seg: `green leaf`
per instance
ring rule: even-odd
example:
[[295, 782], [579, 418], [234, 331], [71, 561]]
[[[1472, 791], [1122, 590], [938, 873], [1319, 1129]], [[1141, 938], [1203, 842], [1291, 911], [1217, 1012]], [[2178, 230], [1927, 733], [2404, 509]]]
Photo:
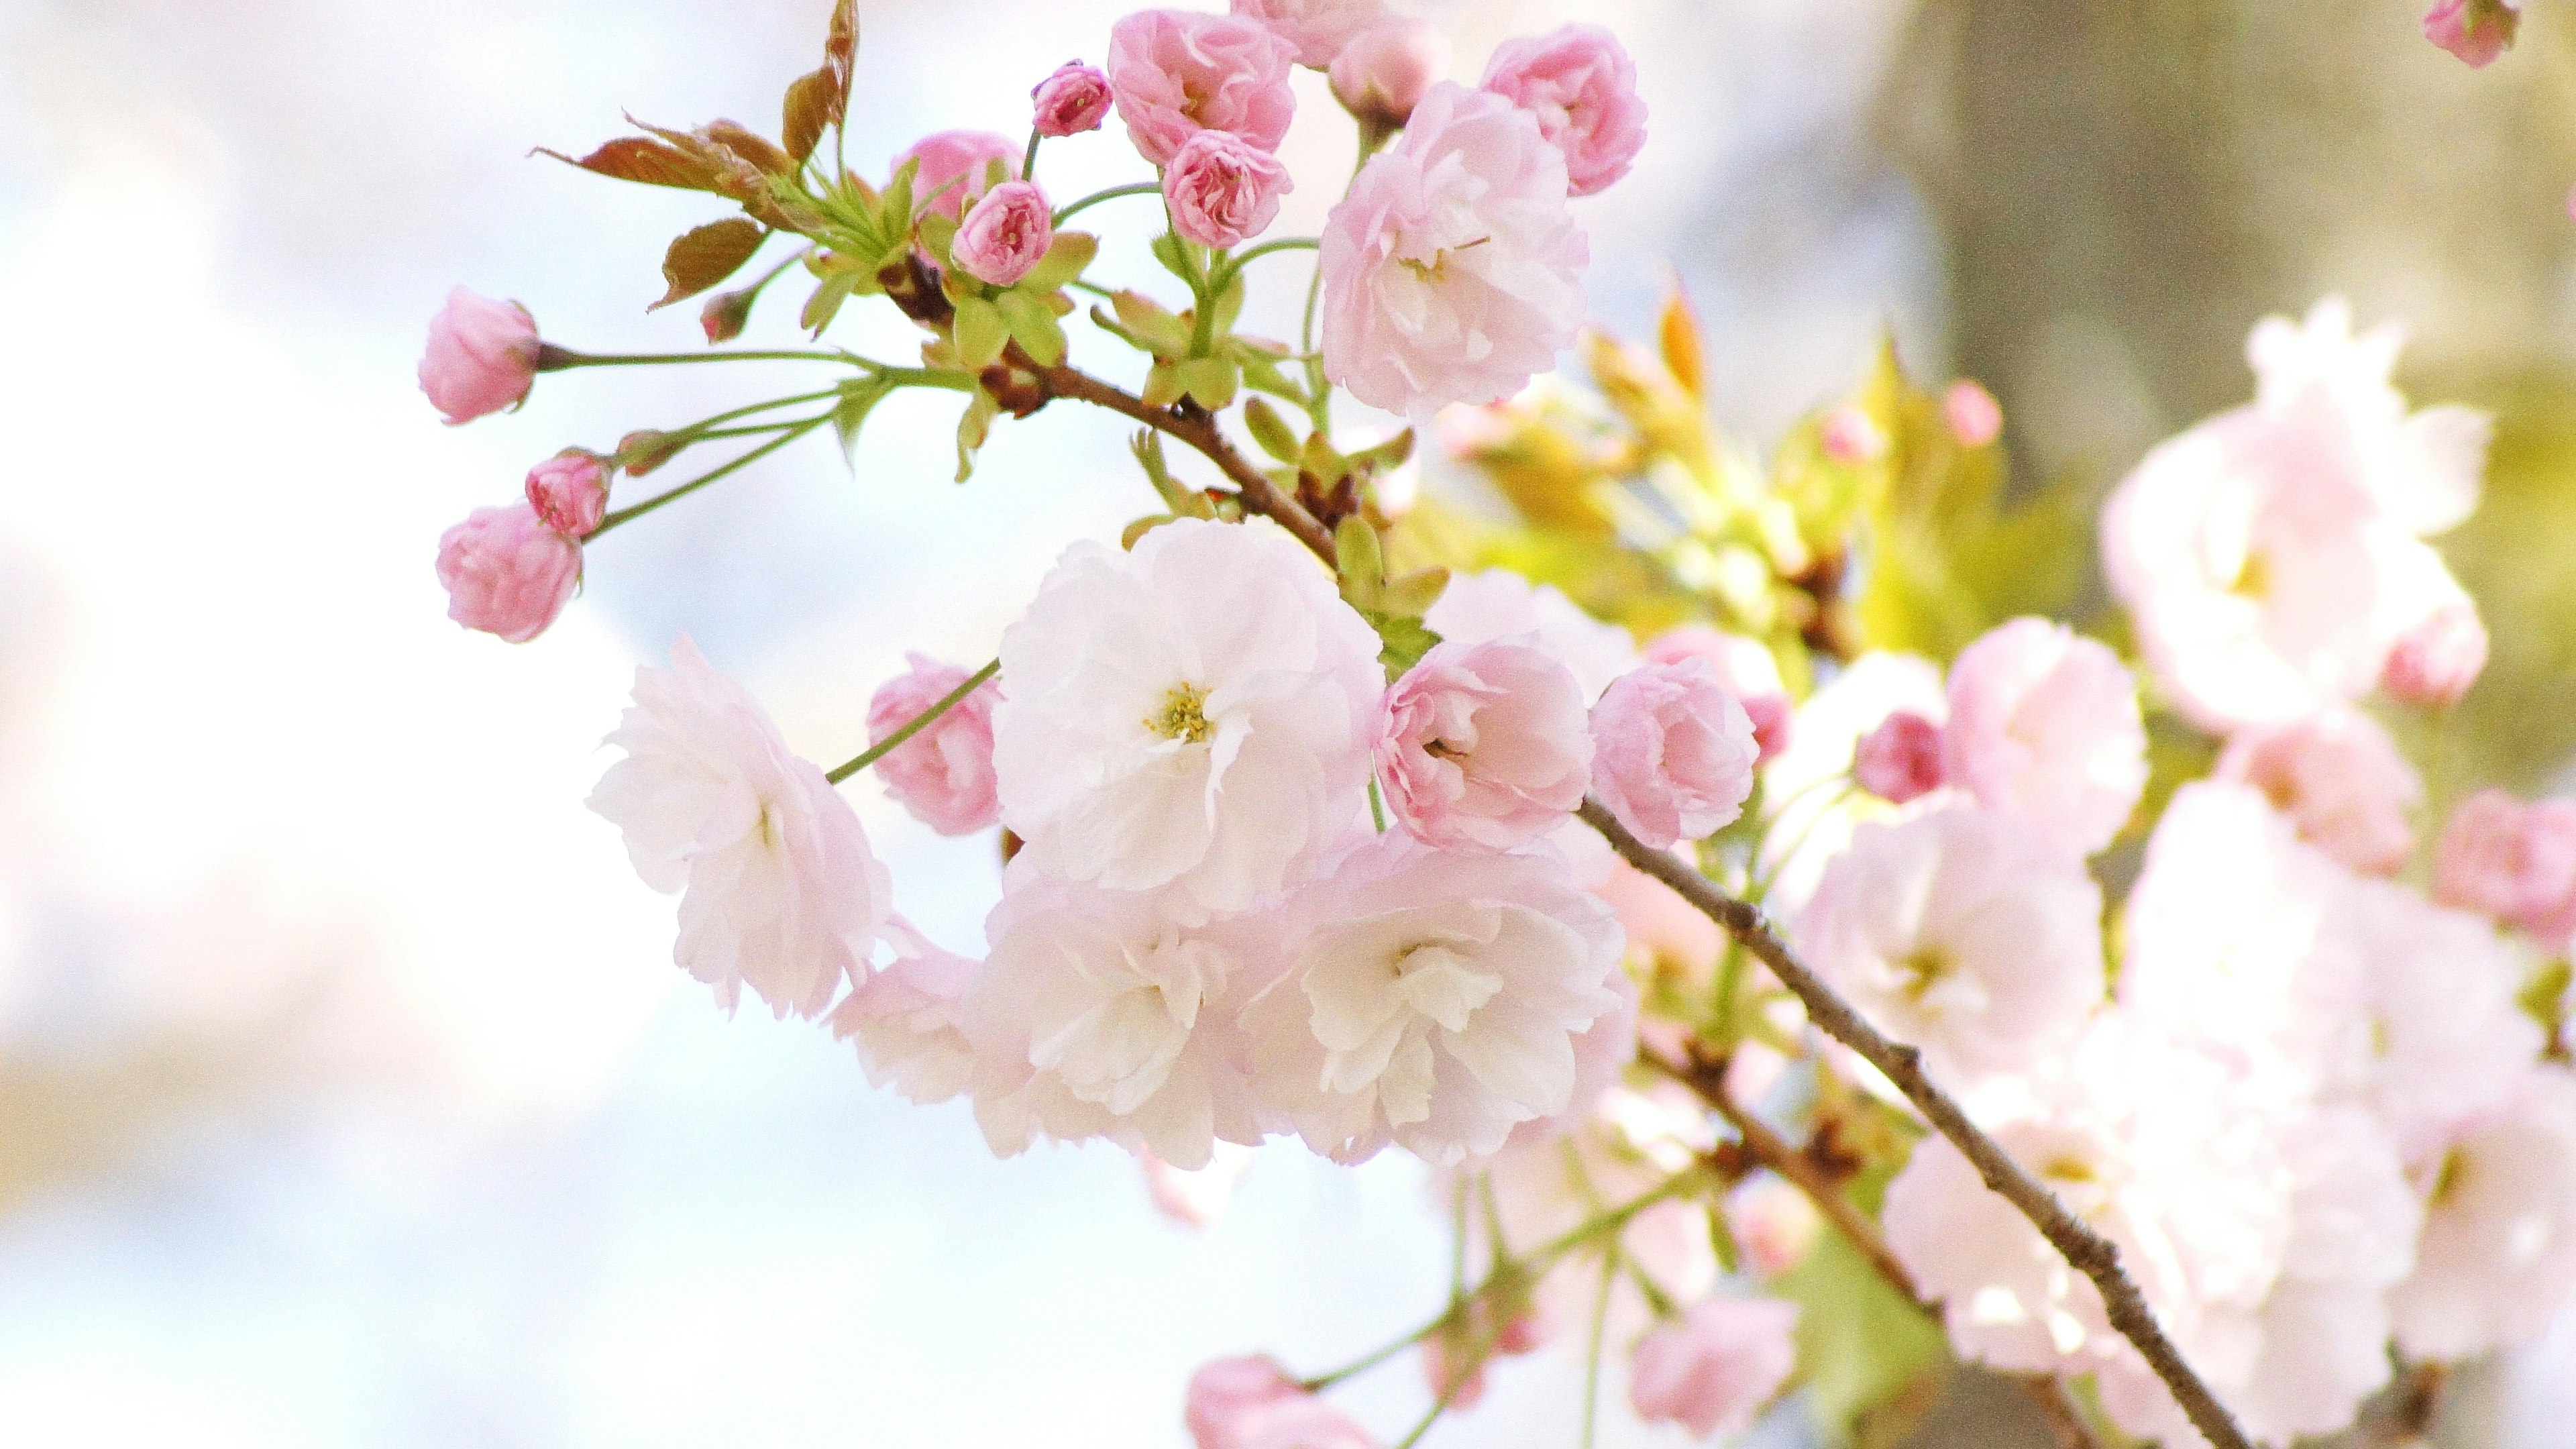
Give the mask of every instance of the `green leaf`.
[[1212, 309], [1213, 335], [1219, 339], [1227, 338], [1240, 314], [1246, 297], [1246, 286], [1242, 274], [1238, 272], [1230, 281], [1224, 292], [1218, 296]]
[[1228, 357], [1197, 357], [1172, 365], [1181, 388], [1203, 406], [1213, 410], [1221, 410], [1231, 405], [1236, 395], [1238, 374], [1236, 364]]
[[647, 309], [656, 310], [712, 288], [738, 271], [760, 247], [768, 233], [759, 224], [739, 216], [696, 227], [670, 242], [662, 267], [667, 286], [666, 294]]
[[955, 302], [954, 339], [961, 366], [971, 372], [977, 372], [997, 361], [1009, 339], [1010, 330], [1003, 313], [995, 303], [981, 297], [967, 296]]
[[807, 331], [818, 336], [827, 329], [857, 284], [858, 274], [849, 271], [835, 270], [823, 276], [802, 310], [800, 321]]
[[782, 137], [785, 150], [800, 164], [812, 155], [824, 131], [836, 118], [834, 113], [841, 94], [841, 82], [828, 65], [798, 79], [787, 88], [782, 106]]
[[1191, 284], [1195, 292], [1199, 270], [1191, 262], [1198, 248], [1176, 233], [1168, 231], [1155, 239], [1151, 246], [1151, 252], [1156, 261], [1176, 276]]
[[1145, 295], [1129, 290], [1122, 290], [1112, 295], [1111, 302], [1122, 325], [1160, 358], [1180, 358], [1188, 355], [1191, 339], [1189, 324]]
[[1096, 256], [1099, 246], [1098, 237], [1087, 233], [1071, 232], [1056, 234], [1044, 257], [1018, 285], [1039, 292], [1054, 292], [1077, 279]]
[[1845, 1238], [1829, 1231], [1820, 1235], [1800, 1265], [1772, 1281], [1770, 1290], [1797, 1303], [1801, 1311], [1795, 1334], [1799, 1368], [1817, 1423], [1836, 1442], [1848, 1442], [1863, 1418], [1928, 1377], [1945, 1374], [1949, 1362], [1944, 1334], [1922, 1308], [1895, 1290]]
[[1418, 619], [1399, 618], [1364, 610], [1362, 616], [1378, 634], [1382, 642], [1379, 658], [1390, 683], [1398, 679], [1441, 641], [1441, 637]]
[[922, 249], [940, 263], [944, 275], [956, 275], [950, 260], [954, 237], [958, 227], [957, 222], [936, 211], [922, 214], [917, 226], [916, 235]]
[[881, 232], [890, 239], [912, 236], [915, 205], [913, 193], [919, 170], [919, 157], [907, 161], [896, 170], [880, 200]]
[[1159, 408], [1168, 407], [1178, 402], [1185, 392], [1181, 374], [1181, 364], [1157, 361], [1148, 371], [1140, 396], [1147, 405]]
[[1000, 411], [1000, 404], [987, 392], [978, 387], [961, 417], [957, 433], [957, 452], [959, 468], [955, 481], [963, 483], [971, 477], [977, 452], [988, 438], [992, 422]]
[[1391, 616], [1423, 618], [1444, 592], [1450, 578], [1449, 568], [1435, 565], [1386, 580], [1379, 594], [1379, 606]]
[[1243, 414], [1247, 427], [1256, 443], [1272, 457], [1284, 463], [1295, 462], [1303, 445], [1275, 410], [1257, 396], [1246, 401]]
[[1302, 410], [1310, 406], [1311, 398], [1304, 388], [1286, 376], [1275, 357], [1238, 337], [1229, 339], [1226, 350], [1239, 363], [1245, 387], [1291, 402]]
[[864, 422], [875, 406], [896, 388], [881, 378], [872, 376], [844, 387], [832, 413], [832, 421], [846, 460], [854, 463], [855, 447]]
[[1055, 315], [1044, 299], [1045, 293], [1014, 289], [999, 293], [991, 303], [1006, 323], [1011, 337], [1041, 366], [1053, 366], [1062, 361], [1066, 348], [1066, 340]]

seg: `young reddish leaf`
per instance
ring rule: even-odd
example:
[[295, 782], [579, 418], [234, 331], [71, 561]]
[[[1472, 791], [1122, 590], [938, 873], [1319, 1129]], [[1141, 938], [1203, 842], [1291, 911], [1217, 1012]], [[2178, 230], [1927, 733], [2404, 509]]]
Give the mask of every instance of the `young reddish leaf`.
[[795, 175], [800, 163], [774, 143], [734, 121], [719, 118], [702, 129], [706, 140], [729, 150], [765, 175]]
[[854, 0], [836, 0], [830, 23], [825, 50], [825, 69], [834, 80], [829, 119], [836, 124], [843, 120], [854, 73], [855, 56], [858, 44], [858, 24]]
[[669, 290], [647, 310], [655, 310], [704, 291], [734, 274], [758, 249], [768, 233], [756, 223], [737, 216], [698, 227], [675, 239], [667, 250], [662, 270]]
[[717, 191], [720, 181], [713, 167], [675, 146], [644, 138], [628, 137], [609, 141], [585, 157], [575, 158], [544, 147], [537, 151], [601, 175], [635, 182], [683, 189]]
[[788, 87], [783, 104], [782, 138], [786, 152], [800, 164], [812, 155], [825, 129], [833, 120], [833, 114], [840, 95], [840, 83], [828, 66], [799, 78]]

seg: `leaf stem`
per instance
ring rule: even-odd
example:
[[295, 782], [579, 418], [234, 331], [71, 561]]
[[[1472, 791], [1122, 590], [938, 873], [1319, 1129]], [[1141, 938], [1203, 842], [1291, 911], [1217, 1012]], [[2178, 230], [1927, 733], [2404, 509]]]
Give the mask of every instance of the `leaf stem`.
[[1604, 1353], [1609, 1303], [1623, 1257], [1620, 1247], [1615, 1241], [1604, 1257], [1604, 1267], [1589, 1334], [1584, 1400], [1579, 1449], [1593, 1449], [1596, 1437], [1600, 1382]]
[[998, 674], [1001, 662], [996, 657], [958, 686], [901, 727], [854, 758], [826, 774], [827, 781], [836, 785], [889, 753], [957, 705]]
[[546, 372], [592, 367], [678, 364], [760, 360], [824, 361], [873, 368], [872, 362], [845, 351], [795, 350], [748, 350], [647, 354], [586, 354], [545, 342], [541, 347], [537, 371]]
[[642, 516], [725, 477], [784, 447], [829, 421], [829, 413], [802, 420], [777, 438], [734, 459], [690, 482], [680, 485], [644, 502], [607, 514], [596, 529], [586, 536], [584, 543], [593, 541], [612, 529]]
[[1052, 218], [1052, 225], [1059, 228], [1071, 217], [1096, 204], [1121, 197], [1148, 194], [1159, 194], [1161, 188], [1159, 182], [1139, 182], [1110, 187], [1083, 197], [1057, 211]]

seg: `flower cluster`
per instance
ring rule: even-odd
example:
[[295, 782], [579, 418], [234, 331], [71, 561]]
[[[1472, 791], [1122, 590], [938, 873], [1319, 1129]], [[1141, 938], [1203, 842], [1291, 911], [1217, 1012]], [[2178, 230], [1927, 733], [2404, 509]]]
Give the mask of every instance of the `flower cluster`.
[[[1413, 1336], [1436, 1417], [1474, 1406], [1495, 1363], [1551, 1344], [1626, 1361], [1630, 1408], [1703, 1437], [1740, 1433], [1803, 1381], [1831, 1414], [1891, 1414], [1953, 1354], [2015, 1374], [2062, 1418], [2061, 1380], [2128, 1436], [2271, 1445], [2343, 1427], [2392, 1375], [2534, 1337], [2576, 1290], [2576, 1088], [2561, 1033], [2576, 915], [2576, 803], [2474, 793], [2432, 829], [2433, 791], [2400, 742], [2475, 687], [2489, 644], [2477, 606], [2429, 541], [2477, 507], [2489, 424], [2466, 408], [2411, 409], [2390, 383], [2400, 340], [2334, 302], [2253, 329], [2254, 399], [2152, 450], [2102, 510], [2099, 553], [2128, 630], [2099, 639], [2048, 617], [2019, 577], [2084, 539], [2003, 489], [2002, 404], [1973, 380], [1919, 390], [1893, 358], [1758, 460], [1709, 425], [1695, 324], [1677, 297], [1651, 353], [1581, 329], [1587, 244], [1576, 207], [1628, 173], [1646, 139], [1635, 64], [1588, 24], [1499, 46], [1474, 88], [1447, 79], [1447, 41], [1375, 0], [1235, 0], [1230, 14], [1144, 9], [1032, 87], [1026, 136], [951, 130], [902, 145], [882, 178], [845, 164], [857, 20], [842, 0], [819, 69], [788, 88], [776, 140], [729, 121], [614, 140], [573, 164], [738, 206], [671, 243], [665, 304], [714, 291], [782, 234], [797, 250], [703, 307], [708, 341], [730, 342], [783, 275], [812, 282], [798, 322], [818, 340], [850, 302], [881, 299], [921, 332], [917, 365], [823, 347], [600, 356], [541, 341], [527, 311], [457, 291], [434, 327], [421, 384], [451, 423], [522, 403], [540, 371], [750, 357], [829, 369], [824, 387], [554, 456], [442, 539], [438, 568], [459, 623], [524, 642], [557, 617], [598, 538], [829, 425], [847, 449], [894, 391], [958, 394], [960, 479], [992, 427], [1062, 401], [1121, 413], [1155, 506], [1116, 538], [1068, 543], [979, 669], [917, 655], [868, 700], [866, 749], [827, 773], [684, 638], [638, 681], [592, 807], [619, 827], [642, 878], [679, 898], [677, 962], [732, 1010], [743, 992], [849, 1042], [868, 1081], [923, 1104], [963, 1099], [995, 1153], [1099, 1139], [1132, 1151], [1166, 1212], [1203, 1223], [1266, 1140], [1349, 1164], [1393, 1150], [1422, 1160], [1458, 1241], [1449, 1302]], [[867, 775], [935, 833], [991, 837], [1006, 864], [979, 943], [937, 944], [897, 912], [892, 878], [839, 786]], [[1184, 1417], [1200, 1449], [1362, 1449], [1378, 1441], [1324, 1391], [1385, 1353], [1311, 1379], [1260, 1356], [1214, 1360], [1190, 1384]], [[1298, 66], [1326, 73], [1363, 158], [1317, 237], [1277, 237]], [[1501, 524], [1411, 487], [1412, 430], [1356, 448], [1337, 437], [1336, 396], [1425, 423], [1510, 506]], [[1157, 196], [1163, 296], [1089, 279], [1100, 244], [1072, 220], [1128, 196]], [[1236, 331], [1257, 258], [1312, 250], [1310, 332], [1294, 346]], [[1064, 202], [1046, 192], [1041, 152], [1103, 130], [1114, 111], [1143, 179]], [[1987, 1188], [2006, 1158], [2047, 1189], [2126, 1277], [2063, 1257], [2030, 1208]], [[610, 486], [736, 438], [756, 441], [702, 475], [611, 511]], [[1596, 388], [1542, 378], [1579, 344]], [[2113, 1311], [2112, 1283], [2134, 1286], [2156, 1325]]]

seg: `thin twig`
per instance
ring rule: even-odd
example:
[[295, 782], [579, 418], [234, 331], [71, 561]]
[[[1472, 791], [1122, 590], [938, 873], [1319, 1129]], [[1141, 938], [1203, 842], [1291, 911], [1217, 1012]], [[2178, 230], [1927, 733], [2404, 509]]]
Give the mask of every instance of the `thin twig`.
[[1038, 374], [1048, 394], [1103, 406], [1184, 442], [1217, 464], [1235, 486], [1243, 508], [1278, 522], [1330, 566], [1337, 562], [1333, 539], [1320, 523], [1232, 446], [1209, 413], [1197, 408], [1155, 408], [1134, 395], [1070, 366], [1061, 364], [1043, 369]]
[[1772, 929], [1758, 908], [1725, 894], [1677, 856], [1645, 846], [1596, 800], [1585, 801], [1580, 816], [1604, 835], [1623, 858], [1668, 886], [1748, 948], [1804, 1005], [1810, 1021], [1868, 1061], [1894, 1083], [1926, 1120], [1976, 1167], [1984, 1183], [2028, 1218], [2067, 1261], [2096, 1285], [2112, 1326], [2139, 1350], [2201, 1433], [2218, 1449], [2253, 1449], [2252, 1442], [2163, 1331], [2148, 1303], [2121, 1266], [2117, 1247], [2064, 1208], [2055, 1197], [1970, 1120], [1955, 1100], [1927, 1077], [1917, 1048], [1884, 1037], [1801, 960]]

